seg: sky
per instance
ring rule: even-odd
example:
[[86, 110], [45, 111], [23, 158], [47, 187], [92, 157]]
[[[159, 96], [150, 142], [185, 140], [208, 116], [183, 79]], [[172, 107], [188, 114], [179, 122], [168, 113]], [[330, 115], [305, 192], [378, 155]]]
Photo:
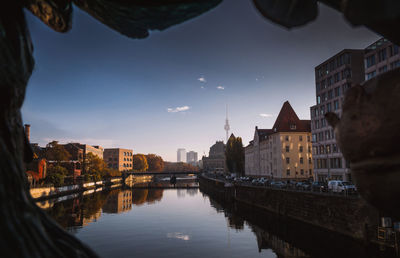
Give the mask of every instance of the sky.
[[225, 140], [224, 126], [227, 106], [231, 132], [243, 138], [245, 146], [253, 138], [255, 125], [261, 128], [271, 128], [284, 102], [288, 100], [301, 119], [310, 119], [310, 106], [315, 105], [315, 88], [314, 67], [345, 48], [363, 49], [380, 37], [364, 28], [352, 28], [338, 12], [321, 5], [318, 19], [304, 27], [288, 30], [263, 18], [254, 7], [251, 1], [224, 1], [219, 6], [205, 14], [162, 31], [152, 31], [147, 39], [130, 39], [110, 29], [76, 7], [74, 11], [72, 30], [64, 34], [53, 31], [28, 12], [27, 19], [34, 46], [35, 68], [29, 83], [22, 111], [24, 123], [31, 124], [31, 141], [43, 145], [55, 139], [62, 143], [79, 142], [106, 148], [117, 147], [133, 149], [135, 153], [156, 153], [168, 161], [176, 161], [176, 150], [181, 148], [198, 152], [200, 158], [218, 140]]

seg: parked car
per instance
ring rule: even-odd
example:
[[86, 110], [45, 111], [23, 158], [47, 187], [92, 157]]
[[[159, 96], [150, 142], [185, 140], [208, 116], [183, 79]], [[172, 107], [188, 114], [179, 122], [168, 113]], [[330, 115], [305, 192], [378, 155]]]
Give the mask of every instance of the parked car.
[[316, 181], [312, 183], [311, 188], [312, 191], [321, 192], [326, 192], [328, 187], [327, 184], [328, 183]]
[[274, 188], [277, 188], [282, 189], [286, 188], [286, 184], [284, 182], [278, 181], [274, 181], [270, 183], [270, 186]]
[[348, 182], [344, 182], [340, 180], [333, 180], [328, 182], [328, 191], [332, 192], [343, 193], [349, 193], [351, 194], [356, 192], [356, 189], [354, 185]]

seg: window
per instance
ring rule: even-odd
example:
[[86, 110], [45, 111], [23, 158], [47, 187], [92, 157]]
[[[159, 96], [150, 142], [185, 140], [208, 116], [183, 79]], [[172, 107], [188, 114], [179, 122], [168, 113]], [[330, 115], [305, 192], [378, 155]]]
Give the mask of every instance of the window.
[[324, 80], [326, 79], [322, 80], [320, 84], [321, 85], [320, 89], [321, 87], [321, 90], [326, 88], [326, 80]]
[[321, 119], [321, 128], [326, 126], [326, 121], [323, 117], [323, 119]]
[[341, 96], [340, 95], [340, 87], [337, 87], [334, 89], [335, 93], [335, 97]]
[[332, 147], [334, 153], [338, 152], [337, 151], [337, 145], [335, 144], [333, 144]]
[[380, 74], [386, 72], [387, 70], [387, 65], [383, 66], [379, 68], [379, 72]]
[[308, 152], [311, 153], [311, 146], [308, 146]]
[[327, 85], [330, 86], [332, 85], [334, 81], [332, 76], [328, 77], [327, 81]]
[[310, 142], [310, 136], [308, 134], [307, 139], [307, 141]]
[[289, 141], [289, 136], [286, 135], [285, 137], [285, 141]]
[[290, 150], [289, 146], [287, 146], [285, 147], [286, 151], [287, 152], [291, 151]]
[[317, 104], [320, 104], [321, 102], [321, 98], [318, 94], [317, 99]]
[[312, 164], [312, 159], [310, 157], [308, 160], [309, 165], [310, 164]]
[[399, 46], [397, 45], [393, 45], [393, 54], [396, 55], [399, 53]]
[[336, 100], [334, 102], [334, 110], [338, 110], [339, 108], [339, 102], [340, 101]]
[[300, 146], [299, 148], [299, 152], [303, 152], [303, 146]]
[[370, 55], [372, 56], [368, 56], [366, 59], [366, 68], [368, 68], [374, 65], [375, 65], [376, 61], [375, 63], [375, 55]]
[[327, 101], [327, 95], [328, 94], [324, 93], [322, 94], [321, 95], [321, 101], [323, 102]]
[[390, 64], [391, 68], [392, 69], [396, 69], [394, 68], [400, 67], [400, 60], [393, 62]]
[[378, 52], [378, 58], [379, 62], [381, 62], [385, 60], [386, 60], [387, 56], [386, 48], [381, 50]]
[[286, 172], [287, 176], [290, 176], [290, 169], [287, 169]]
[[300, 172], [301, 175], [304, 175], [304, 169], [301, 169]]
[[342, 87], [344, 94], [350, 87], [351, 89], [351, 84], [349, 83], [345, 83], [347, 84], [343, 84]]
[[366, 74], [366, 80], [368, 80], [374, 77], [375, 77], [376, 73], [375, 69], [374, 71], [371, 72]]
[[331, 112], [332, 108], [331, 107], [331, 103], [329, 103], [325, 106], [327, 107], [327, 112]]
[[299, 137], [299, 141], [303, 141], [303, 138], [301, 134]]
[[289, 164], [290, 164], [290, 158], [288, 156], [286, 159], [286, 163]]
[[318, 129], [319, 129], [319, 120], [315, 120], [317, 121], [314, 121], [315, 125], [315, 128]]
[[326, 152], [327, 154], [331, 153], [331, 146], [330, 145], [326, 145]]
[[300, 164], [304, 164], [304, 160], [302, 156], [300, 159]]
[[296, 124], [290, 124], [290, 129], [292, 130], [296, 130]]
[[333, 92], [334, 91], [330, 90], [328, 92], [328, 98], [329, 100], [333, 98]]
[[321, 106], [320, 111], [321, 111], [321, 115], [323, 115], [325, 112], [325, 106]]
[[334, 81], [335, 83], [339, 81], [340, 81], [340, 73], [336, 73], [334, 76]]

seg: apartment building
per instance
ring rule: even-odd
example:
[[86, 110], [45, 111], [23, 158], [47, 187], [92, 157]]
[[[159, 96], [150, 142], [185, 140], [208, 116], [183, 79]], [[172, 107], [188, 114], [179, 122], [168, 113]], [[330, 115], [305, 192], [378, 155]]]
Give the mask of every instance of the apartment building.
[[128, 171], [132, 170], [133, 164], [133, 150], [129, 149], [115, 148], [112, 148], [108, 149], [104, 149], [103, 156], [104, 156], [104, 160], [109, 168], [116, 169], [120, 171]]
[[310, 120], [300, 120], [288, 101], [286, 101], [283, 105], [272, 129], [260, 129], [256, 126], [253, 140], [245, 148], [245, 176], [265, 177], [273, 179], [288, 180], [302, 180], [311, 179], [313, 176], [311, 135]]

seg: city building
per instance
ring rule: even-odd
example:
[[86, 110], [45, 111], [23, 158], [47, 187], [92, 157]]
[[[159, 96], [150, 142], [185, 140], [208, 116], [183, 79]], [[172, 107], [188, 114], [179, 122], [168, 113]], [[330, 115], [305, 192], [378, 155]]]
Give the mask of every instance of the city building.
[[104, 156], [104, 160], [108, 167], [111, 168], [116, 169], [120, 171], [128, 171], [132, 170], [133, 166], [133, 150], [129, 149], [115, 148], [111, 148], [109, 149], [104, 149], [103, 156]]
[[196, 166], [198, 162], [198, 153], [193, 151], [189, 151], [188, 153], [187, 151], [186, 158], [186, 162], [192, 165]]
[[311, 133], [310, 120], [300, 120], [288, 101], [286, 101], [283, 105], [272, 129], [260, 129], [256, 126], [253, 140], [245, 148], [245, 176], [264, 177], [273, 179], [288, 180], [304, 180], [313, 178]]
[[177, 162], [186, 162], [186, 150], [182, 148], [181, 148], [177, 150]]
[[336, 142], [333, 130], [328, 124], [324, 116], [328, 112], [335, 112], [340, 118], [342, 111], [342, 105], [345, 92], [353, 86], [359, 84], [364, 81], [365, 74], [364, 67], [364, 50], [360, 50], [344, 49], [319, 65], [315, 67], [316, 104], [310, 108], [311, 114], [311, 126], [313, 149], [314, 176], [316, 181], [325, 181], [332, 179], [351, 181], [351, 176], [348, 162], [346, 162]]
[[202, 157], [203, 169], [205, 171], [212, 172], [223, 173], [226, 171], [225, 152], [225, 144], [221, 141], [217, 141], [215, 144], [210, 147], [209, 155], [208, 157], [204, 156]]
[[399, 46], [396, 45], [384, 38], [382, 38], [372, 44], [365, 49], [364, 66], [365, 64], [365, 79], [366, 81], [378, 75], [393, 69], [400, 67], [400, 57]]
[[100, 146], [92, 146], [87, 144], [73, 143], [69, 143], [72, 144], [83, 150], [83, 156], [85, 160], [87, 154], [90, 153], [91, 153], [100, 158], [103, 159], [103, 155], [104, 149]]

